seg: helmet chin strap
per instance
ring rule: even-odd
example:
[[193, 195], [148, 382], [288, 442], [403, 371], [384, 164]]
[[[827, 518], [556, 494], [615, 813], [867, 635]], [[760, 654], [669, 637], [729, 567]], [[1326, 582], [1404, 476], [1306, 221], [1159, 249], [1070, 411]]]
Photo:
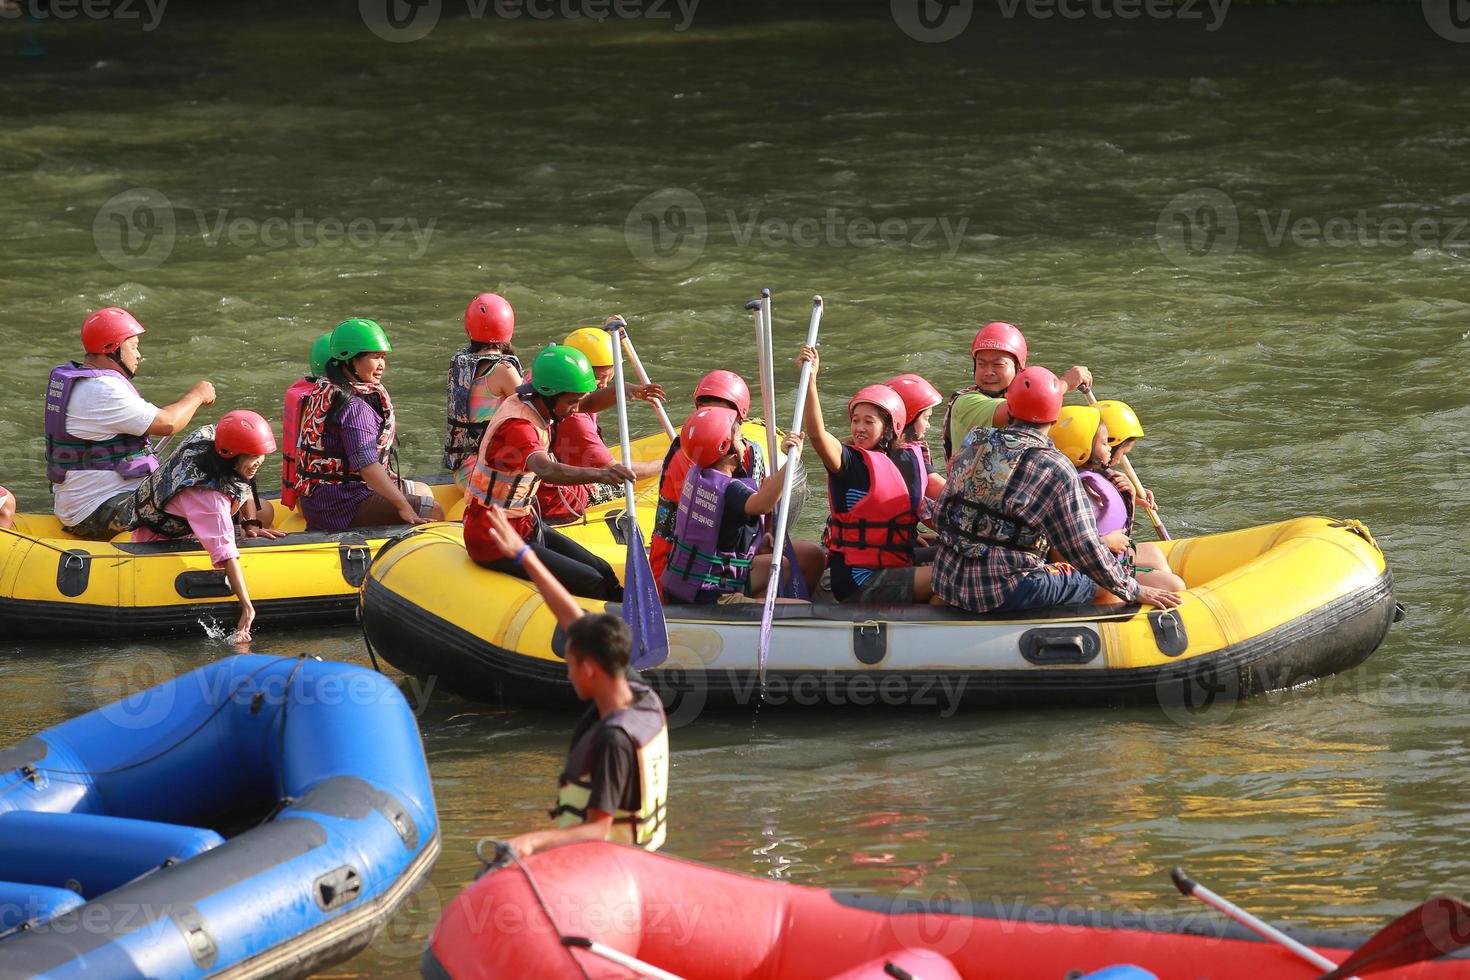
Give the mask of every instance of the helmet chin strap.
[[135, 377], [135, 371], [128, 368], [121, 359], [119, 351], [106, 352], [106, 356], [112, 360], [123, 374], [130, 380]]
[[981, 394], [993, 398], [1001, 398], [1005, 396], [1007, 389], [1004, 388], [999, 390], [987, 390], [982, 387], [980, 390]]

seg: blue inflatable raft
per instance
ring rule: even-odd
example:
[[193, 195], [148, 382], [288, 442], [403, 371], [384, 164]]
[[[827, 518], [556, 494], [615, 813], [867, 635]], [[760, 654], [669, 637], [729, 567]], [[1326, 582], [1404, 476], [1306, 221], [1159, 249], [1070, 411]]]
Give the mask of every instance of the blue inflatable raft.
[[226, 659], [47, 730], [0, 752], [0, 977], [90, 978], [300, 976], [361, 950], [428, 874], [440, 848], [439, 830], [427, 766], [414, 717], [397, 687], [375, 672], [335, 662], [251, 655]]

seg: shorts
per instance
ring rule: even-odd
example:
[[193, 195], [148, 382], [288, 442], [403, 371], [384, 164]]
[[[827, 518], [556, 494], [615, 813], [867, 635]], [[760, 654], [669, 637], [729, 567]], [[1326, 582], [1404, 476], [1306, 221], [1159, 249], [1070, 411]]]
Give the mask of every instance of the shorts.
[[91, 540], [108, 540], [118, 533], [133, 529], [136, 525], [136, 510], [135, 491], [125, 491], [106, 500], [77, 525], [63, 527], [63, 531], [76, 537]]
[[430, 517], [436, 503], [435, 498], [431, 495], [404, 494], [405, 499], [415, 510], [419, 517]]
[[914, 566], [874, 569], [864, 583], [840, 601], [845, 604], [852, 603], [878, 605], [912, 604], [914, 600], [915, 577], [916, 571]]
[[1091, 604], [1099, 587], [1093, 580], [1067, 563], [1048, 563], [1035, 568], [1015, 584], [996, 611], [1019, 611], [1042, 607]]

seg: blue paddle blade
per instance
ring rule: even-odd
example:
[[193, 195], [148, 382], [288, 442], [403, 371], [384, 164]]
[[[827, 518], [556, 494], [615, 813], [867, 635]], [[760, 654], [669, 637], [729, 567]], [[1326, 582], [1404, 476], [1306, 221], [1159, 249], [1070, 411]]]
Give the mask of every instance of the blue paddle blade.
[[810, 601], [810, 596], [790, 539], [788, 537], [784, 542], [781, 576], [777, 593], [780, 598], [795, 599], [803, 601]]
[[640, 670], [661, 665], [667, 658], [669, 645], [662, 605], [655, 585], [639, 527], [631, 521], [632, 527], [628, 537], [628, 548], [622, 609], [623, 619], [628, 625], [633, 637], [632, 668]]

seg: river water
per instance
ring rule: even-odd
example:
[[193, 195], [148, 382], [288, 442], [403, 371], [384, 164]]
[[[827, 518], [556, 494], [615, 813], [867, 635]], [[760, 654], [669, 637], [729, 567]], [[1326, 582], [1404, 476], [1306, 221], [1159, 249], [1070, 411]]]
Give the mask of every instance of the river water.
[[[30, 510], [49, 508], [40, 465], [40, 402], [48, 367], [76, 351], [75, 332], [88, 309], [124, 304], [148, 325], [141, 390], [164, 404], [201, 376], [216, 383], [222, 403], [274, 415], [314, 336], [350, 314], [378, 317], [396, 345], [389, 372], [410, 471], [433, 473], [442, 429], [444, 367], [468, 296], [492, 288], [514, 301], [523, 352], [621, 311], [654, 375], [680, 397], [714, 365], [754, 374], [750, 320], [740, 307], [764, 285], [774, 289], [784, 417], [812, 292], [825, 296], [823, 398], [830, 419], [858, 384], [916, 370], [946, 389], [967, 383], [968, 337], [991, 318], [1022, 325], [1038, 364], [1091, 366], [1101, 395], [1129, 399], [1149, 432], [1134, 460], [1179, 536], [1320, 513], [1366, 520], [1387, 553], [1409, 615], [1366, 666], [1329, 682], [1181, 722], [1149, 710], [701, 718], [675, 732], [669, 851], [724, 867], [814, 884], [894, 894], [1158, 909], [1181, 907], [1165, 876], [1176, 862], [1237, 902], [1291, 924], [1368, 928], [1434, 892], [1466, 890], [1467, 585], [1470, 409], [1462, 372], [1470, 351], [1470, 125], [1463, 103], [1470, 47], [1428, 26], [1419, 6], [1230, 9], [1123, 21], [1099, 3], [1068, 20], [1030, 3], [979, 9], [958, 37], [941, 44], [881, 4], [702, 9], [681, 31], [681, 17], [550, 21], [445, 15], [425, 37], [267, 4], [248, 17], [167, 12], [152, 31], [135, 21], [0, 21], [0, 326], [10, 382], [0, 389], [0, 477]], [[571, 719], [468, 703], [404, 683], [428, 745], [446, 844], [431, 885], [370, 950], [331, 976], [409, 976], [436, 912], [472, 875], [474, 839], [539, 825]], [[27, 646], [0, 638], [0, 743], [15, 740], [140, 684], [229, 653], [224, 643], [204, 638]], [[352, 628], [286, 636], [265, 622], [256, 649], [365, 660]]]

